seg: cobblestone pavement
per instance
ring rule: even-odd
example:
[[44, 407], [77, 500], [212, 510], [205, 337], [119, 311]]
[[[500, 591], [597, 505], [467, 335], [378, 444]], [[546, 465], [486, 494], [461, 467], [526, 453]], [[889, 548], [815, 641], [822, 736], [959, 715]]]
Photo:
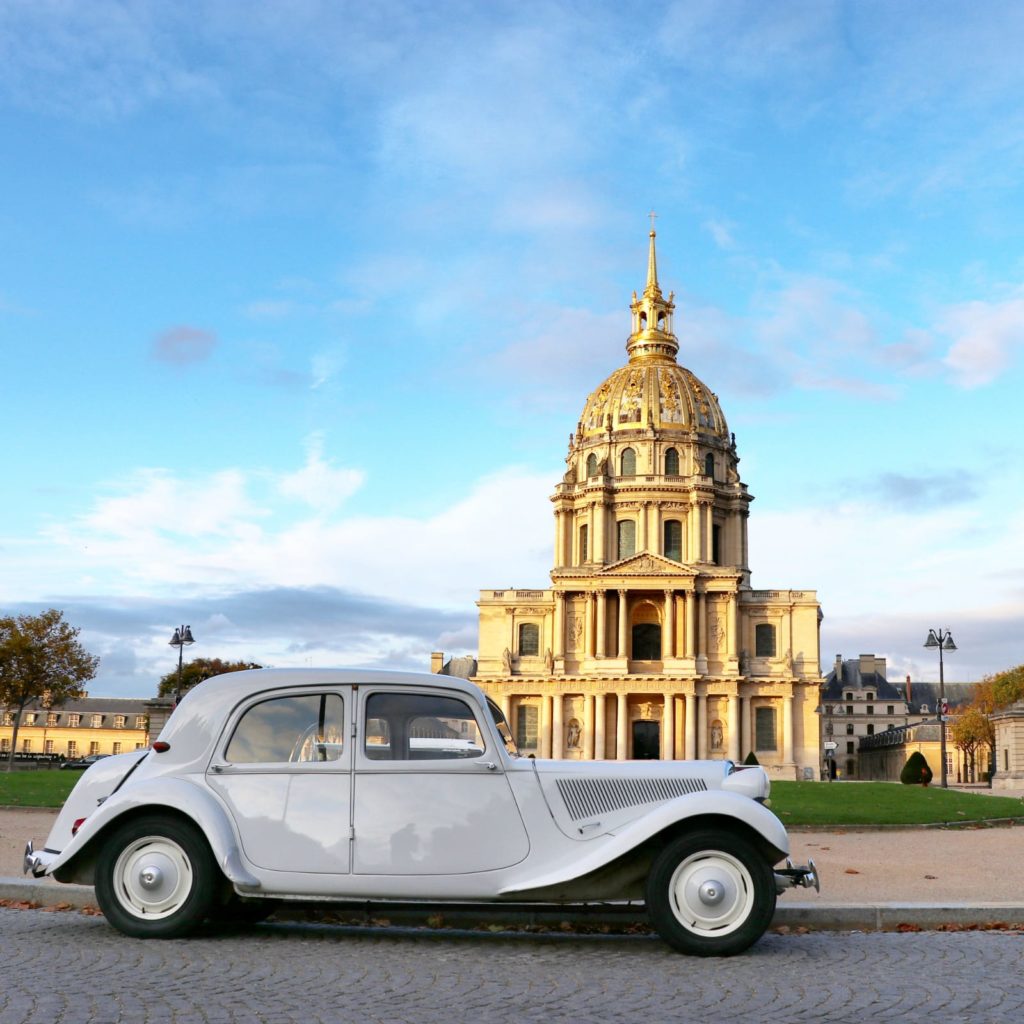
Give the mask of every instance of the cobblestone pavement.
[[166, 942], [127, 940], [98, 917], [0, 909], [4, 954], [0, 971], [0, 1020], [5, 1024], [328, 1024], [419, 1024], [475, 1022], [592, 1022], [685, 1021], [689, 1024], [730, 1021], [861, 1023], [865, 1020], [938, 1023], [1018, 1020], [1024, 1010], [1024, 935], [1007, 933], [768, 935], [745, 955], [725, 961], [682, 958], [648, 937], [505, 936], [353, 929], [333, 926], [272, 924], [242, 932]]

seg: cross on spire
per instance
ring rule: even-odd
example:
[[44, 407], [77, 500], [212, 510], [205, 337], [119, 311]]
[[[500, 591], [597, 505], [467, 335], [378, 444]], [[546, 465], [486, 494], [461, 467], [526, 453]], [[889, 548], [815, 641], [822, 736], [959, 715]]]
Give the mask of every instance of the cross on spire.
[[652, 210], [648, 215], [650, 219], [651, 223], [651, 232], [654, 233], [655, 229], [655, 220], [658, 215]]

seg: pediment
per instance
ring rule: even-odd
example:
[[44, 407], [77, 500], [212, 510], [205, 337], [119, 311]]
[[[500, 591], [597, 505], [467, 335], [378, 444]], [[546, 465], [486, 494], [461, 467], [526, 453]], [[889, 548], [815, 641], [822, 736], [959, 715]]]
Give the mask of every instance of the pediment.
[[680, 563], [656, 554], [644, 552], [608, 565], [599, 571], [599, 576], [656, 576], [661, 575], [677, 577], [681, 576], [692, 577], [697, 574], [693, 569]]

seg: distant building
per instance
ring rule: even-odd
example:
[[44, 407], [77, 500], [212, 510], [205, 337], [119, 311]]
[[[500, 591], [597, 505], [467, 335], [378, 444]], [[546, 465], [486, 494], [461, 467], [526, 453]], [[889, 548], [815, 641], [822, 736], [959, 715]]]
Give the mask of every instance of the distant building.
[[[47, 755], [71, 759], [96, 753], [105, 754], [123, 753], [148, 745], [148, 714], [142, 699], [90, 697], [67, 698], [61, 705], [47, 706], [35, 700], [21, 712], [17, 741], [17, 753], [23, 755]], [[16, 711], [6, 710], [0, 719], [0, 754], [6, 754], [11, 750]]]
[[[939, 709], [939, 683], [913, 682], [909, 675], [901, 686], [887, 681], [886, 658], [863, 653], [858, 658], [845, 660], [838, 654], [822, 688], [821, 713], [822, 749], [826, 757], [831, 752], [840, 776], [853, 779], [898, 779], [902, 765], [913, 751], [920, 749], [937, 777], [941, 772], [939, 750], [941, 741], [936, 720]], [[972, 700], [974, 684], [946, 682], [943, 687], [951, 715]], [[947, 776], [957, 778], [956, 751], [947, 735]], [[888, 732], [918, 725], [936, 728], [906, 731], [879, 741], [871, 738]], [[860, 763], [862, 751], [886, 751], [885, 756], [873, 755], [870, 769], [863, 768]], [[890, 763], [897, 757], [896, 746], [906, 744], [903, 759], [893, 776]]]

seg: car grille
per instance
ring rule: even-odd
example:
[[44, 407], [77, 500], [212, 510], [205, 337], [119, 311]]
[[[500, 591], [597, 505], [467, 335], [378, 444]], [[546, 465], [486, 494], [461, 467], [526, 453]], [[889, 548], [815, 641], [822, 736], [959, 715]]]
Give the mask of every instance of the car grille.
[[663, 802], [677, 797], [707, 790], [705, 780], [669, 777], [629, 779], [614, 778], [558, 779], [556, 785], [571, 818], [577, 820], [641, 805]]

